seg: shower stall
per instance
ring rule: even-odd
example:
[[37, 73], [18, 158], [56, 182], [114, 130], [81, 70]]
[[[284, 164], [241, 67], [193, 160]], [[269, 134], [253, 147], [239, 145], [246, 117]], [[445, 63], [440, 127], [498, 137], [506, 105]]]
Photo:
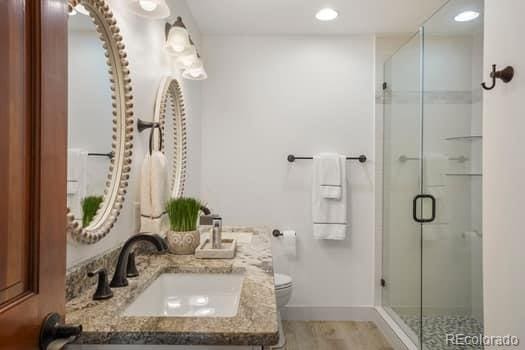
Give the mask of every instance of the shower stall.
[[[410, 339], [421, 349], [456, 349], [460, 347], [452, 341], [451, 335], [478, 336], [483, 333], [482, 272], [482, 220], [481, 215], [482, 165], [482, 92], [480, 84], [482, 80], [483, 34], [483, 0], [451, 0], [440, 9], [400, 48], [385, 62], [383, 92], [383, 206], [382, 307]], [[465, 10], [478, 12], [480, 16], [469, 22], [456, 21], [455, 16]]]

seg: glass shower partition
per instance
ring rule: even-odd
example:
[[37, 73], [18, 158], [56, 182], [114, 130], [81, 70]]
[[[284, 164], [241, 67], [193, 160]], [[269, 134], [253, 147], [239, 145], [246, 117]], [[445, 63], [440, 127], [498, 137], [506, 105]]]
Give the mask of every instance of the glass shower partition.
[[[478, 336], [483, 333], [482, 282], [481, 158], [482, 152], [482, 96], [481, 92], [483, 45], [483, 0], [450, 0], [425, 23], [418, 32], [387, 61], [384, 68], [383, 175], [383, 274], [382, 303], [385, 310], [420, 349], [434, 350], [463, 348], [450, 341], [452, 335]], [[469, 22], [456, 22], [453, 17], [465, 10], [480, 12], [480, 16]], [[481, 349], [472, 345], [470, 349]]]
[[414, 221], [411, 215], [413, 198], [421, 192], [421, 142], [422, 78], [421, 71], [422, 35], [419, 31], [411, 37], [384, 65], [385, 82], [383, 86], [384, 107], [383, 139], [383, 217], [382, 302], [385, 310], [403, 329], [413, 342], [418, 344], [420, 335], [421, 303], [421, 224]]
[[[432, 222], [423, 224], [422, 240], [422, 337], [424, 345], [429, 349], [457, 349], [457, 345], [450, 341], [452, 335], [478, 336], [483, 333], [482, 318], [482, 263], [481, 254], [482, 232], [481, 207], [482, 173], [481, 162], [482, 128], [481, 92], [483, 47], [483, 0], [451, 0], [423, 25], [423, 111], [422, 115], [423, 137], [422, 147], [423, 151], [423, 193], [430, 194], [436, 198], [436, 219]], [[456, 22], [453, 17], [465, 10], [478, 12], [481, 16], [470, 22]], [[474, 346], [469, 349], [482, 348]]]

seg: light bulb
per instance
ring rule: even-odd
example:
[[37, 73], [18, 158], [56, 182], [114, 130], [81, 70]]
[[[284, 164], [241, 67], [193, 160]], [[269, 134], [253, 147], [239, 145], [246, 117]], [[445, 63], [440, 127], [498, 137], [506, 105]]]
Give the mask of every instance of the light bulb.
[[184, 71], [182, 75], [184, 79], [193, 80], [204, 80], [208, 78], [207, 74], [204, 68], [200, 68], [202, 69], [189, 69]]
[[150, 0], [139, 0], [139, 4], [141, 8], [145, 11], [151, 12], [155, 10], [156, 9], [158, 5], [156, 1]]
[[182, 75], [185, 79], [194, 80], [202, 80], [207, 79], [207, 74], [205, 70], [201, 59], [199, 57], [192, 65], [185, 70], [184, 71]]
[[197, 78], [201, 73], [199, 70], [190, 70], [189, 73], [193, 78]]
[[195, 47], [191, 46], [182, 52], [178, 58], [178, 61], [186, 68], [191, 67], [198, 59], [197, 53]]
[[150, 19], [160, 19], [169, 17], [170, 13], [170, 10], [165, 0], [125, 0], [128, 4], [127, 8], [133, 13], [139, 16]]
[[188, 33], [186, 29], [181, 27], [172, 27], [169, 32], [168, 36], [167, 43], [175, 53], [182, 53], [187, 47], [189, 43], [189, 37]]

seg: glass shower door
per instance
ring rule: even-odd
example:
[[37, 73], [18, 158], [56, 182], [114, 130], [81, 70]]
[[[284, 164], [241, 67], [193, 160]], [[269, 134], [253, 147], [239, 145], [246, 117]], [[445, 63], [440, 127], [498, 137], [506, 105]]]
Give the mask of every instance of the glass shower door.
[[[424, 24], [423, 47], [423, 139], [423, 163], [422, 192], [436, 197], [436, 217], [433, 222], [423, 224], [422, 239], [422, 345], [428, 349], [455, 349], [463, 347], [450, 341], [452, 336], [458, 334], [477, 336], [483, 332], [482, 322], [481, 199], [481, 93], [483, 45], [483, 0], [454, 0], [449, 2]], [[469, 22], [455, 22], [453, 17], [464, 10], [480, 12], [479, 18]], [[481, 348], [475, 346], [468, 349]]]
[[383, 247], [382, 304], [385, 310], [412, 340], [415, 344], [419, 344], [421, 309], [421, 225], [412, 219], [412, 206], [414, 197], [421, 192], [421, 98], [421, 36], [418, 32], [386, 62], [384, 68], [383, 119]]

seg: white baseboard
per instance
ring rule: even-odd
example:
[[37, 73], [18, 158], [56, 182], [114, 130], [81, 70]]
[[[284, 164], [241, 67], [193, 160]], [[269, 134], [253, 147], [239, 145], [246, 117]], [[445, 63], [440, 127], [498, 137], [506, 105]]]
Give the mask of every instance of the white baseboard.
[[418, 350], [418, 348], [406, 334], [403, 330], [390, 316], [382, 307], [374, 307], [375, 314], [377, 318], [374, 322], [395, 350]]
[[373, 313], [375, 312], [373, 307], [369, 306], [343, 307], [321, 306], [286, 306], [281, 313], [282, 319], [286, 320], [305, 321], [372, 321], [374, 317]]

